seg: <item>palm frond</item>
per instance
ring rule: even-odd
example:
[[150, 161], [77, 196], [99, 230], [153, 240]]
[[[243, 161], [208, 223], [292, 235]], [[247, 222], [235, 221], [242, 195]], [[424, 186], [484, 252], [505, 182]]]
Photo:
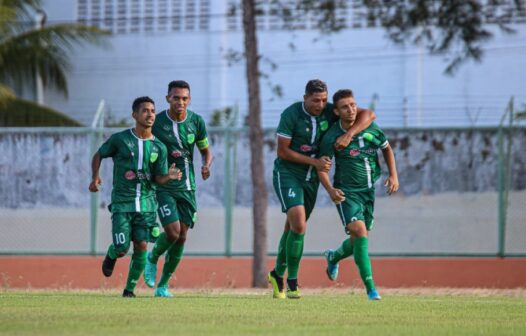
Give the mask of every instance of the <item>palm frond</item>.
[[0, 104], [0, 126], [5, 127], [31, 127], [68, 126], [82, 126], [82, 124], [60, 112], [50, 108], [41, 106], [29, 101], [23, 100], [24, 99], [12, 98], [14, 99], [9, 99], [2, 104]]

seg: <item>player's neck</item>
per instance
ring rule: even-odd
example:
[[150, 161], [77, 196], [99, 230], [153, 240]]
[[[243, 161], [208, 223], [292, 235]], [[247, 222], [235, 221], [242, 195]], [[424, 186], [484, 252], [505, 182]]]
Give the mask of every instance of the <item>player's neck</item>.
[[146, 127], [139, 125], [135, 125], [137, 126], [133, 129], [132, 128], [133, 133], [139, 138], [142, 139], [151, 139], [153, 138], [152, 133], [152, 128], [150, 127]]
[[182, 112], [177, 112], [176, 110], [172, 110], [172, 108], [170, 108], [169, 113], [170, 118], [175, 121], [180, 122], [185, 120], [187, 115], [187, 111], [186, 109]]
[[348, 130], [354, 125], [354, 121], [349, 121], [341, 120], [341, 126], [344, 130]]

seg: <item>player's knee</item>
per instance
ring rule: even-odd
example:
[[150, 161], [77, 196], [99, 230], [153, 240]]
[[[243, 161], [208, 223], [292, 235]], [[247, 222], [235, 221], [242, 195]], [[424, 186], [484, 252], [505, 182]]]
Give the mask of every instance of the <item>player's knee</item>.
[[134, 251], [146, 251], [147, 249], [147, 242], [145, 241], [137, 241], [139, 242], [134, 242]]
[[367, 235], [367, 230], [364, 223], [361, 221], [357, 221], [350, 223], [347, 228], [348, 232], [354, 237], [366, 237]]
[[170, 242], [174, 242], [179, 240], [178, 239], [180, 238], [180, 232], [179, 225], [175, 223], [173, 223], [166, 226], [165, 227], [165, 231], [167, 238]]
[[125, 242], [124, 244], [114, 245], [116, 254], [118, 258], [121, 258], [125, 256], [129, 250], [130, 244], [129, 242]]
[[177, 244], [181, 245], [185, 243], [187, 238], [187, 237], [186, 233], [182, 233], [182, 231], [179, 236], [179, 237], [176, 242], [177, 242]]

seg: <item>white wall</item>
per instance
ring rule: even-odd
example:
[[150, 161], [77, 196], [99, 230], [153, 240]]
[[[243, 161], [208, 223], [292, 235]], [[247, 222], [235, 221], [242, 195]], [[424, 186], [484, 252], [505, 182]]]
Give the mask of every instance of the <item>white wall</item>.
[[[273, 72], [267, 63], [262, 62], [262, 71], [270, 75], [270, 82], [283, 87], [283, 98], [273, 96], [265, 79], [261, 83], [264, 126], [276, 126], [282, 109], [301, 98], [306, 81], [315, 77], [327, 81], [331, 94], [338, 88], [353, 88], [360, 104], [367, 107], [375, 93], [379, 96], [377, 108], [378, 121], [384, 126], [467, 126], [472, 124], [468, 115], [480, 113], [476, 125], [497, 124], [510, 96], [516, 95], [519, 102], [526, 103], [526, 94], [522, 84], [526, 74], [526, 27], [517, 25], [518, 33], [513, 35], [496, 34], [495, 38], [485, 46], [485, 56], [481, 64], [467, 63], [452, 77], [443, 74], [446, 64], [442, 58], [431, 56], [411, 46], [405, 48], [392, 45], [382, 29], [354, 29], [330, 36], [322, 36], [313, 31], [286, 32], [282, 31], [260, 31], [259, 36], [260, 52], [279, 66]], [[47, 104], [70, 115], [86, 124], [90, 123], [99, 101], [105, 99], [113, 116], [118, 119], [129, 117], [131, 101], [139, 95], [149, 95], [156, 101], [158, 111], [165, 108], [164, 96], [168, 82], [174, 79], [186, 79], [192, 86], [192, 109], [204, 115], [207, 121], [211, 110], [238, 103], [242, 114], [246, 113], [247, 102], [244, 64], [227, 65], [224, 54], [228, 50], [243, 50], [242, 32], [227, 32], [225, 17], [217, 14], [226, 12], [226, 1], [211, 1], [212, 18], [209, 32], [142, 33], [114, 35], [109, 40], [111, 46], [103, 49], [91, 47], [77, 50], [73, 58], [73, 68], [69, 77], [69, 99], [48, 91], [45, 96]], [[44, 2], [49, 22], [60, 20], [76, 21], [76, 1], [48, 0]]]

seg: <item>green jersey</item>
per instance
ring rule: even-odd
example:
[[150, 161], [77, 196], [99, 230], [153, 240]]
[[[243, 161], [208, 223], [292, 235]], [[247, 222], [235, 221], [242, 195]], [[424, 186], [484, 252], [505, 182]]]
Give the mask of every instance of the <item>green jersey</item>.
[[[337, 119], [337, 117], [334, 113], [332, 104], [328, 104], [319, 116], [314, 116], [310, 114], [305, 110], [303, 102], [297, 102], [285, 109], [281, 115], [277, 131], [278, 136], [291, 139], [290, 149], [301, 154], [313, 157], [317, 156], [321, 140], [323, 136]], [[278, 157], [274, 163], [274, 168], [279, 171], [286, 170], [301, 179], [307, 181], [317, 180], [316, 170], [311, 166], [283, 160]]]
[[180, 181], [174, 180], [163, 186], [159, 186], [159, 190], [174, 191], [195, 190], [195, 176], [193, 164], [194, 148], [196, 144], [200, 151], [208, 147], [208, 140], [205, 122], [201, 116], [187, 109], [187, 115], [185, 120], [179, 122], [171, 119], [167, 109], [157, 114], [153, 129], [153, 134], [166, 145], [168, 153], [168, 165], [175, 163], [177, 167], [182, 171], [182, 177]]
[[124, 131], [113, 134], [98, 150], [99, 155], [103, 158], [111, 157], [113, 161], [113, 186], [110, 209], [111, 213], [124, 212], [155, 212], [157, 209], [157, 203], [155, 195], [155, 186], [152, 180], [155, 175], [168, 175], [167, 156], [166, 146], [154, 137], [151, 139], [141, 139], [136, 136], [131, 128]]
[[367, 190], [373, 188], [375, 183], [381, 175], [381, 169], [378, 160], [378, 156], [377, 152], [379, 148], [384, 149], [388, 146], [388, 141], [382, 130], [374, 123], [354, 137], [353, 139], [345, 149], [338, 151], [334, 150], [334, 144], [336, 139], [347, 132], [341, 126], [341, 120], [332, 126], [322, 141], [319, 156], [324, 156], [335, 157], [336, 165], [334, 180], [334, 187], [355, 191]]

